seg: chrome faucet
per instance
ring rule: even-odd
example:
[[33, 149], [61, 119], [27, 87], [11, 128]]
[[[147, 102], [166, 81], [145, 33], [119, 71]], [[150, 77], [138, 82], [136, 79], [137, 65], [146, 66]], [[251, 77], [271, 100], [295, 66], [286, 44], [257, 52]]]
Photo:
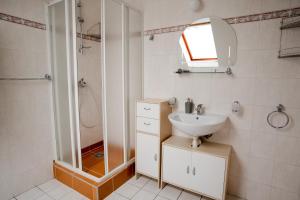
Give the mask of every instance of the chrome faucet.
[[202, 115], [204, 111], [203, 108], [203, 104], [198, 104], [196, 108], [195, 109], [196, 113], [197, 111], [197, 115]]

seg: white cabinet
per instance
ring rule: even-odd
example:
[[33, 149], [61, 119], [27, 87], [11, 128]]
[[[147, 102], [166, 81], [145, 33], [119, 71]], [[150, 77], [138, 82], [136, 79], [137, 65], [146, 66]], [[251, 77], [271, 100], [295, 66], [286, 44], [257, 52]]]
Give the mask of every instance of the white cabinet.
[[158, 180], [160, 184], [161, 151], [161, 142], [163, 141], [171, 135], [171, 125], [168, 119], [168, 115], [173, 111], [166, 100], [152, 99], [145, 99], [137, 102], [136, 113], [136, 175], [142, 174]]
[[215, 156], [205, 154], [196, 152], [192, 152], [192, 182], [190, 187], [192, 190], [199, 191], [210, 196], [214, 197], [218, 199], [222, 199], [223, 190], [224, 188], [225, 166], [225, 160], [226, 159]]
[[158, 178], [159, 173], [158, 166], [158, 161], [159, 155], [158, 157], [159, 149], [159, 144], [160, 146], [159, 139], [155, 136], [154, 136], [147, 134], [139, 133], [138, 131], [137, 136], [137, 149], [136, 147], [137, 153], [137, 161], [136, 166], [139, 172], [152, 177]]
[[226, 184], [229, 161], [231, 151], [231, 147], [227, 145], [212, 143], [205, 143], [201, 144], [200, 148], [194, 149], [190, 147], [191, 139], [184, 138], [176, 136], [173, 136], [167, 140], [163, 144], [162, 167], [162, 183], [169, 183], [177, 186], [212, 198], [221, 200], [225, 198]]
[[191, 175], [191, 153], [188, 151], [177, 148], [175, 148], [168, 146], [164, 146], [163, 149], [163, 169], [162, 167], [163, 180], [167, 180], [169, 183], [173, 184], [180, 183], [180, 184], [188, 187], [189, 184], [191, 184], [190, 173]]

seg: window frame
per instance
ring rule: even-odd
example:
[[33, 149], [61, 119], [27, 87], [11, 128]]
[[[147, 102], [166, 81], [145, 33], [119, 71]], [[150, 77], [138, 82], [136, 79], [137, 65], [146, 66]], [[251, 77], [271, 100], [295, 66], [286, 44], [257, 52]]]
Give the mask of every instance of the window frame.
[[[191, 62], [192, 61], [217, 61], [218, 59], [217, 57], [207, 58], [193, 58], [192, 53], [189, 46], [185, 35], [183, 31], [182, 35], [183, 42], [185, 46], [189, 56]], [[195, 26], [201, 26], [209, 24], [211, 24], [211, 22], [201, 22], [203, 23], [198, 23], [192, 24], [188, 27]]]

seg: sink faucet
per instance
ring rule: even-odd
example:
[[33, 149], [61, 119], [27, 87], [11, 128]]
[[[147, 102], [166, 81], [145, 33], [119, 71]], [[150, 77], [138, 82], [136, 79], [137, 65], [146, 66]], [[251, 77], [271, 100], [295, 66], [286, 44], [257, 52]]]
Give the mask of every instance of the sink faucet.
[[196, 113], [197, 111], [197, 115], [202, 115], [204, 110], [203, 109], [203, 104], [198, 104], [196, 108], [195, 109]]

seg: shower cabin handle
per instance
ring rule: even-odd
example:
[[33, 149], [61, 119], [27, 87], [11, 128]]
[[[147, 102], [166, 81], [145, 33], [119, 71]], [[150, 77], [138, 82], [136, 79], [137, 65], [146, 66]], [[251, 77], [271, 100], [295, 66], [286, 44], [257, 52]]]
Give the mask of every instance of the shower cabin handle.
[[156, 153], [155, 155], [154, 153], [154, 161], [157, 161], [157, 157], [158, 158]]
[[191, 173], [190, 172], [190, 168], [191, 167], [187, 166], [186, 171], [187, 174]]
[[197, 175], [196, 174], [196, 168], [194, 166], [192, 172], [193, 176]]

